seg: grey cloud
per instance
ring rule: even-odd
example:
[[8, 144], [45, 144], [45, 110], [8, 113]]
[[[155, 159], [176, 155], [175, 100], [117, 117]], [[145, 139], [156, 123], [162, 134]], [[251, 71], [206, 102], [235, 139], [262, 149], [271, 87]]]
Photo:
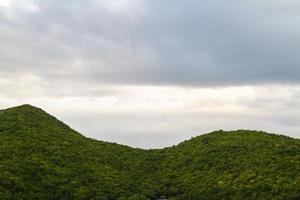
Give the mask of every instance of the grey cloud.
[[92, 82], [96, 84], [125, 84], [211, 86], [288, 83], [293, 84], [299, 83], [300, 77], [300, 59], [298, 55], [300, 44], [300, 29], [298, 25], [300, 21], [300, 4], [295, 1], [286, 4], [283, 0], [271, 1], [211, 1], [207, 2], [203, 1], [133, 1], [137, 6], [127, 10], [111, 10], [106, 7], [115, 1], [103, 3], [99, 1], [37, 1], [33, 2], [40, 9], [36, 11], [29, 11], [19, 6], [20, 1], [16, 1], [10, 8], [1, 8], [0, 38], [3, 42], [0, 49], [0, 58], [1, 74], [15, 72], [36, 74], [48, 81], [67, 78], [71, 82]]

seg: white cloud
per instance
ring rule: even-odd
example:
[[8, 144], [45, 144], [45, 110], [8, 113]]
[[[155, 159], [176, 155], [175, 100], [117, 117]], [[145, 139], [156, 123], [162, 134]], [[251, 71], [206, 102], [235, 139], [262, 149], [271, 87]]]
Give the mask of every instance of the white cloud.
[[140, 11], [143, 9], [142, 4], [143, 6], [143, 1], [137, 0], [94, 0], [95, 4], [104, 6], [112, 12], [120, 13], [123, 12], [123, 13], [125, 12], [130, 15], [133, 14], [130, 12], [135, 12]]
[[[42, 108], [66, 122], [87, 136], [103, 140], [122, 143], [138, 147], [160, 147], [172, 145], [190, 137], [218, 129], [254, 129], [287, 134], [294, 137], [300, 137], [297, 131], [300, 127], [298, 123], [300, 95], [300, 86], [250, 86], [218, 88], [203, 88], [139, 86], [112, 86], [108, 87], [114, 92], [99, 96], [64, 96], [59, 97], [48, 95], [44, 93], [32, 86], [32, 84], [39, 84], [39, 80], [34, 77], [25, 77], [17, 81], [21, 86], [11, 81], [0, 81], [1, 88], [8, 88], [1, 91], [0, 102], [2, 108], [25, 103], [30, 103]], [[22, 92], [27, 90], [27, 98]], [[15, 90], [12, 95], [10, 90]], [[106, 89], [100, 87], [99, 90]]]
[[11, 0], [0, 0], [0, 7], [9, 7], [11, 4]]
[[10, 98], [13, 99], [18, 99], [22, 101], [23, 100], [31, 96], [37, 97], [45, 94], [42, 87], [42, 80], [32, 75], [23, 75], [17, 78], [8, 76], [6, 77], [0, 77], [0, 81], [1, 95], [6, 98], [3, 99], [7, 99]]

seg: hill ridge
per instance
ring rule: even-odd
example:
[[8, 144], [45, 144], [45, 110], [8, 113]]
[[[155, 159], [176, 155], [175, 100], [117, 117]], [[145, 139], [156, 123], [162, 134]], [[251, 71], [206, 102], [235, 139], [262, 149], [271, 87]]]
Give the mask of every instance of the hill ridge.
[[[171, 146], [160, 148], [152, 149], [155, 150], [161, 150], [167, 148], [171, 148], [180, 144], [188, 142], [192, 140], [196, 140], [200, 137], [204, 137], [213, 135], [214, 134], [221, 136], [224, 134], [255, 134], [255, 135], [259, 134], [285, 137], [290, 138], [296, 140], [300, 140], [297, 138], [293, 138], [285, 135], [272, 133], [267, 133], [267, 132], [248, 129], [227, 130], [224, 130], [220, 129], [210, 132], [206, 133], [196, 136], [190, 138], [180, 142], [177, 144]], [[30, 118], [30, 116], [27, 116], [26, 115], [26, 114], [30, 113], [32, 114], [37, 112], [54, 120], [58, 123], [59, 123], [71, 129], [71, 127], [47, 112], [45, 111], [41, 108], [34, 106], [30, 104], [24, 104], [18, 106], [12, 107], [5, 109], [0, 110], [0, 112], [4, 113], [8, 111], [16, 113], [20, 112], [26, 112], [23, 115]], [[120, 144], [113, 142], [109, 142], [109, 143], [127, 146], [129, 145]], [[129, 146], [129, 147], [137, 149], [141, 149], [139, 148], [133, 147]], [[96, 141], [97, 139], [92, 138]], [[78, 131], [73, 130], [76, 132]]]

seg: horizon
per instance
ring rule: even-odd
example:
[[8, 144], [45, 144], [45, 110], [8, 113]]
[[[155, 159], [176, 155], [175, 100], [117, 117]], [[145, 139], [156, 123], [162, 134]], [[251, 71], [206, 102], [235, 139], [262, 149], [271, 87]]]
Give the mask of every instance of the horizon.
[[85, 1], [1, 0], [0, 5], [0, 99], [0, 109], [26, 104], [37, 106], [50, 113], [87, 137], [142, 148], [160, 148], [173, 145], [202, 133], [207, 133], [217, 130], [260, 130], [267, 132], [284, 134], [294, 138], [300, 138], [300, 125], [299, 121], [300, 109], [300, 61], [298, 53], [300, 49], [300, 2], [293, 0], [260, 1], [256, 0], [239, 2], [230, 0], [225, 2], [219, 1], [200, 2], [195, 0], [184, 2], [176, 0], [163, 1], [153, 0], [89, 0]]
[[112, 141], [99, 140], [99, 139], [86, 136], [82, 133], [75, 129], [71, 126], [63, 121], [42, 108], [29, 104], [22, 104], [17, 106], [1, 109], [0, 110], [0, 111], [4, 111], [8, 110], [17, 109], [24, 107], [27, 107], [40, 110], [44, 112], [44, 113], [53, 117], [60, 122], [61, 122], [73, 130], [86, 137], [87, 138], [95, 140], [100, 141], [106, 142], [114, 144], [123, 145], [133, 148], [141, 149], [146, 150], [161, 150], [166, 148], [170, 148], [178, 145], [184, 142], [186, 142], [198, 137], [202, 136], [207, 135], [218, 132], [228, 133], [233, 132], [242, 132], [247, 131], [257, 133], [261, 133], [271, 135], [281, 136], [285, 136], [292, 139], [300, 139], [300, 138], [297, 138], [282, 134], [283, 133], [276, 133], [268, 132], [261, 130], [242, 129], [230, 130], [225, 130], [221, 129], [203, 133], [198, 133], [198, 134], [182, 140], [182, 141], [177, 142], [176, 144], [172, 144], [168, 146], [163, 146], [159, 148], [155, 148], [147, 147], [149, 148], [144, 147], [132, 146], [125, 144], [120, 143]]
[[106, 141], [100, 140], [96, 138], [90, 138], [84, 135], [84, 133], [79, 132], [71, 126], [55, 116], [48, 112], [42, 108], [29, 104], [24, 104], [20, 105], [3, 109], [0, 109], [0, 111], [12, 110], [14, 109], [16, 110], [23, 107], [28, 107], [31, 109], [37, 109], [40, 111], [44, 112], [44, 114], [49, 115], [60, 122], [61, 122], [71, 129], [80, 134], [86, 138], [109, 143], [114, 144], [125, 146], [127, 146], [131, 148], [135, 148], [145, 150], [162, 150], [167, 148], [171, 148], [177, 146], [182, 143], [184, 143], [199, 137], [216, 133], [236, 133], [245, 132], [250, 133], [248, 132], [255, 133], [260, 133], [270, 135], [279, 136], [279, 137], [283, 136], [287, 137], [291, 139], [298, 139], [300, 138], [296, 138], [290, 137], [281, 133], [269, 133], [262, 130], [252, 130], [246, 129], [226, 130], [222, 130], [222, 129], [209, 132], [201, 133], [197, 133], [199, 134], [191, 137], [192, 138], [187, 138], [183, 140], [178, 142], [178, 143], [167, 146], [165, 146], [158, 148], [146, 148], [130, 146], [125, 144], [119, 143], [112, 141]]

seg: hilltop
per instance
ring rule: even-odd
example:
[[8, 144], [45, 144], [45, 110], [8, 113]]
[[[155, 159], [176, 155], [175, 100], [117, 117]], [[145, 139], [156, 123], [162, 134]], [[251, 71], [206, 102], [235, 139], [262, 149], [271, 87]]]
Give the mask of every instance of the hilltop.
[[25, 105], [0, 111], [0, 199], [26, 199], [35, 200], [74, 199], [83, 200], [87, 199], [112, 200], [157, 199], [161, 197], [174, 200], [179, 199], [272, 199], [285, 200], [300, 199], [300, 141], [289, 137], [261, 132], [245, 130], [231, 131], [217, 131], [196, 137], [181, 143], [176, 146], [154, 150], [143, 150], [122, 145], [94, 140], [85, 137], [62, 122], [40, 109], [29, 105]]

